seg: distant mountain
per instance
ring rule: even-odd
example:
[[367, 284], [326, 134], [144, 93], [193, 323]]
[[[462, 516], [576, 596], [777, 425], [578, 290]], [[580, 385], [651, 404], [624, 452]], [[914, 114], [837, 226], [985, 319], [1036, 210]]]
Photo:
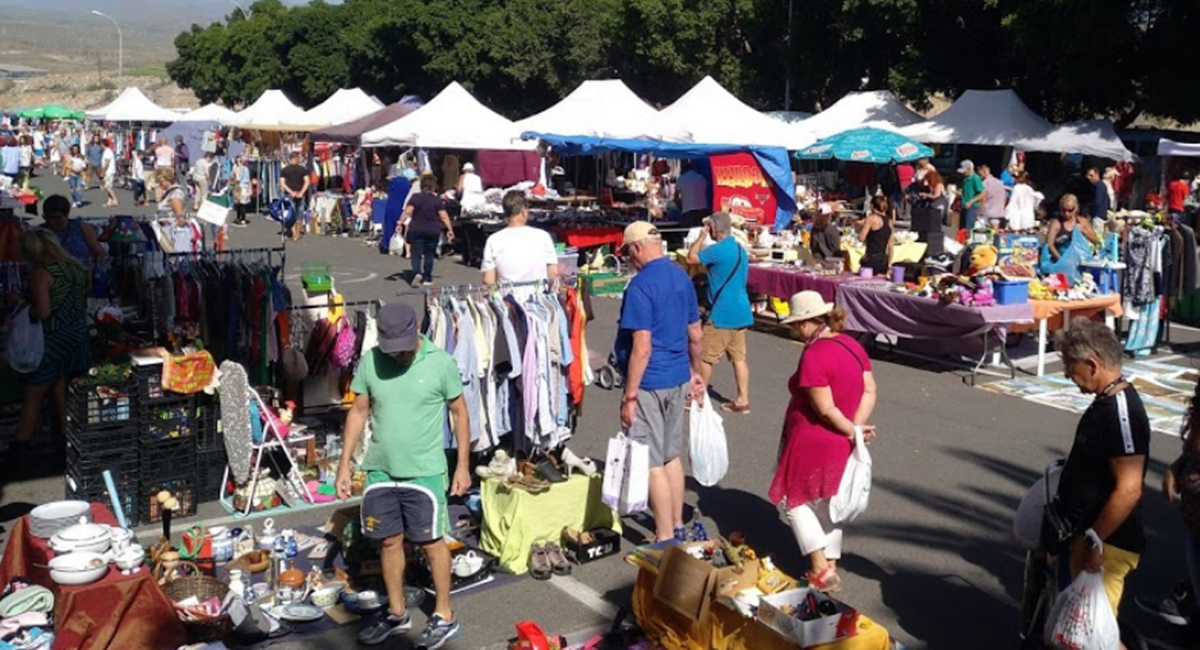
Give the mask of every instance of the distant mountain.
[[[31, 23], [51, 24], [64, 22], [72, 24], [87, 23], [104, 20], [90, 14], [95, 9], [114, 17], [126, 33], [141, 32], [169, 34], [173, 38], [175, 34], [186, 29], [193, 23], [205, 24], [222, 20], [238, 9], [229, 0], [35, 0], [0, 0], [0, 14], [9, 20]], [[237, 0], [242, 6], [249, 7], [254, 0]], [[306, 4], [298, 0], [282, 0], [286, 4]]]

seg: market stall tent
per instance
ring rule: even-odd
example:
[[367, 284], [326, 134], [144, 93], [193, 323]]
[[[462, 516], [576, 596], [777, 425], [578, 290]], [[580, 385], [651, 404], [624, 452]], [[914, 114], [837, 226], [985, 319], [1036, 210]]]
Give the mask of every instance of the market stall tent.
[[141, 123], [158, 122], [174, 122], [180, 117], [179, 113], [159, 106], [147, 97], [137, 87], [128, 87], [113, 102], [100, 108], [84, 112], [90, 120], [114, 122], [137, 122]]
[[1112, 122], [1108, 120], [1087, 120], [1057, 126], [1048, 134], [1040, 138], [1027, 139], [1016, 145], [1019, 149], [1030, 152], [1046, 152], [1080, 154], [1120, 161], [1132, 160], [1134, 156], [1125, 146], [1118, 136]]
[[1182, 143], [1165, 138], [1161, 138], [1157, 148], [1157, 155], [1162, 156], [1195, 157], [1200, 157], [1200, 143]]
[[811, 146], [797, 152], [796, 158], [816, 160], [826, 159], [877, 164], [897, 163], [914, 161], [922, 157], [931, 157], [934, 152], [930, 147], [913, 141], [894, 131], [869, 127], [863, 127], [846, 131], [821, 139]]
[[175, 120], [178, 122], [207, 122], [228, 123], [233, 119], [236, 114], [234, 111], [214, 103], [211, 103], [200, 108], [191, 111], [182, 115]]
[[292, 103], [281, 90], [270, 89], [263, 92], [261, 96], [247, 108], [235, 114], [229, 124], [247, 129], [284, 130], [294, 130], [305, 125], [304, 111]]
[[647, 140], [670, 143], [692, 143], [692, 135], [684, 125], [670, 120], [635, 94], [621, 80], [590, 80], [583, 83], [558, 103], [541, 112], [515, 123], [523, 137], [533, 139], [545, 134], [578, 138], [591, 138], [598, 141], [617, 140]]
[[689, 132], [693, 143], [705, 144], [780, 146], [794, 150], [811, 144], [811, 139], [801, 137], [782, 123], [746, 105], [708, 75], [672, 104], [659, 112], [659, 117], [682, 127]]
[[380, 110], [384, 106], [358, 88], [348, 89], [339, 89], [324, 102], [305, 112], [304, 117], [304, 123], [322, 127], [350, 122]]
[[361, 139], [364, 134], [382, 127], [396, 121], [414, 111], [417, 107], [408, 103], [397, 102], [352, 121], [328, 127], [314, 131], [311, 135], [312, 140], [318, 142], [332, 142], [355, 145], [361, 145]]
[[823, 111], [795, 124], [791, 128], [798, 138], [807, 138], [810, 143], [854, 128], [871, 127], [894, 131], [922, 121], [922, 117], [898, 100], [889, 90], [850, 92]]
[[362, 146], [397, 146], [454, 149], [533, 150], [537, 143], [520, 140], [520, 130], [509, 120], [483, 105], [457, 82], [452, 82], [429, 102], [397, 120], [362, 135]]
[[930, 120], [899, 129], [902, 134], [920, 142], [942, 144], [962, 144], [992, 146], [1013, 146], [1021, 150], [1023, 143], [1048, 138], [1055, 128], [1052, 124], [1034, 112], [1010, 89], [1000, 90], [967, 90], [950, 107]]
[[85, 112], [68, 109], [57, 104], [46, 104], [45, 106], [22, 110], [16, 113], [18, 117], [30, 119], [47, 119], [51, 120], [62, 119], [73, 119], [80, 120], [86, 117]]

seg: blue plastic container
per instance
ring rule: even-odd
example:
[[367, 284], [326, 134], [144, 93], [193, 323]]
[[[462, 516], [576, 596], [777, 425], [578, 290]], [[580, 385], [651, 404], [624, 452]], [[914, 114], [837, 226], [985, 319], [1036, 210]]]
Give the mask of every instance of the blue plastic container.
[[1029, 298], [1029, 285], [1028, 281], [995, 281], [993, 284], [995, 301], [999, 305], [1010, 305], [1027, 303]]

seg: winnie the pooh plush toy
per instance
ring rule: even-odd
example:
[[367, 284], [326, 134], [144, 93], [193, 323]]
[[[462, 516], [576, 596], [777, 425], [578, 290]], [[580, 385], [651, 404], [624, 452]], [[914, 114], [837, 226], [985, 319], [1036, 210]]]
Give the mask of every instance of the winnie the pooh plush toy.
[[996, 247], [991, 245], [977, 245], [972, 250], [970, 256], [970, 265], [967, 275], [973, 277], [986, 272], [992, 269], [997, 265], [998, 259], [998, 251]]

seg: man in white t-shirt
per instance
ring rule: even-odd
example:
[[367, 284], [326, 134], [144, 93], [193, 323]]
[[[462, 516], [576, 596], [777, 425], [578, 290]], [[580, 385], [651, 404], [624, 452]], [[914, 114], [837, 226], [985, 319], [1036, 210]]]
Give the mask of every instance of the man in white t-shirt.
[[709, 183], [707, 178], [693, 168], [690, 161], [683, 161], [682, 166], [682, 172], [676, 182], [676, 194], [682, 213], [681, 226], [688, 228], [700, 227], [705, 217], [709, 216], [712, 212], [708, 197], [709, 191]]
[[498, 282], [526, 282], [556, 278], [558, 274], [558, 258], [553, 241], [546, 231], [526, 225], [528, 218], [528, 204], [522, 191], [512, 190], [505, 194], [502, 203], [508, 222], [506, 228], [489, 236], [485, 245], [481, 269], [484, 284], [492, 284]]
[[104, 144], [101, 156], [100, 174], [102, 181], [101, 185], [105, 192], [107, 197], [105, 207], [115, 207], [119, 205], [117, 197], [114, 190], [114, 186], [116, 177], [116, 160], [115, 153], [111, 145], [106, 141]]

